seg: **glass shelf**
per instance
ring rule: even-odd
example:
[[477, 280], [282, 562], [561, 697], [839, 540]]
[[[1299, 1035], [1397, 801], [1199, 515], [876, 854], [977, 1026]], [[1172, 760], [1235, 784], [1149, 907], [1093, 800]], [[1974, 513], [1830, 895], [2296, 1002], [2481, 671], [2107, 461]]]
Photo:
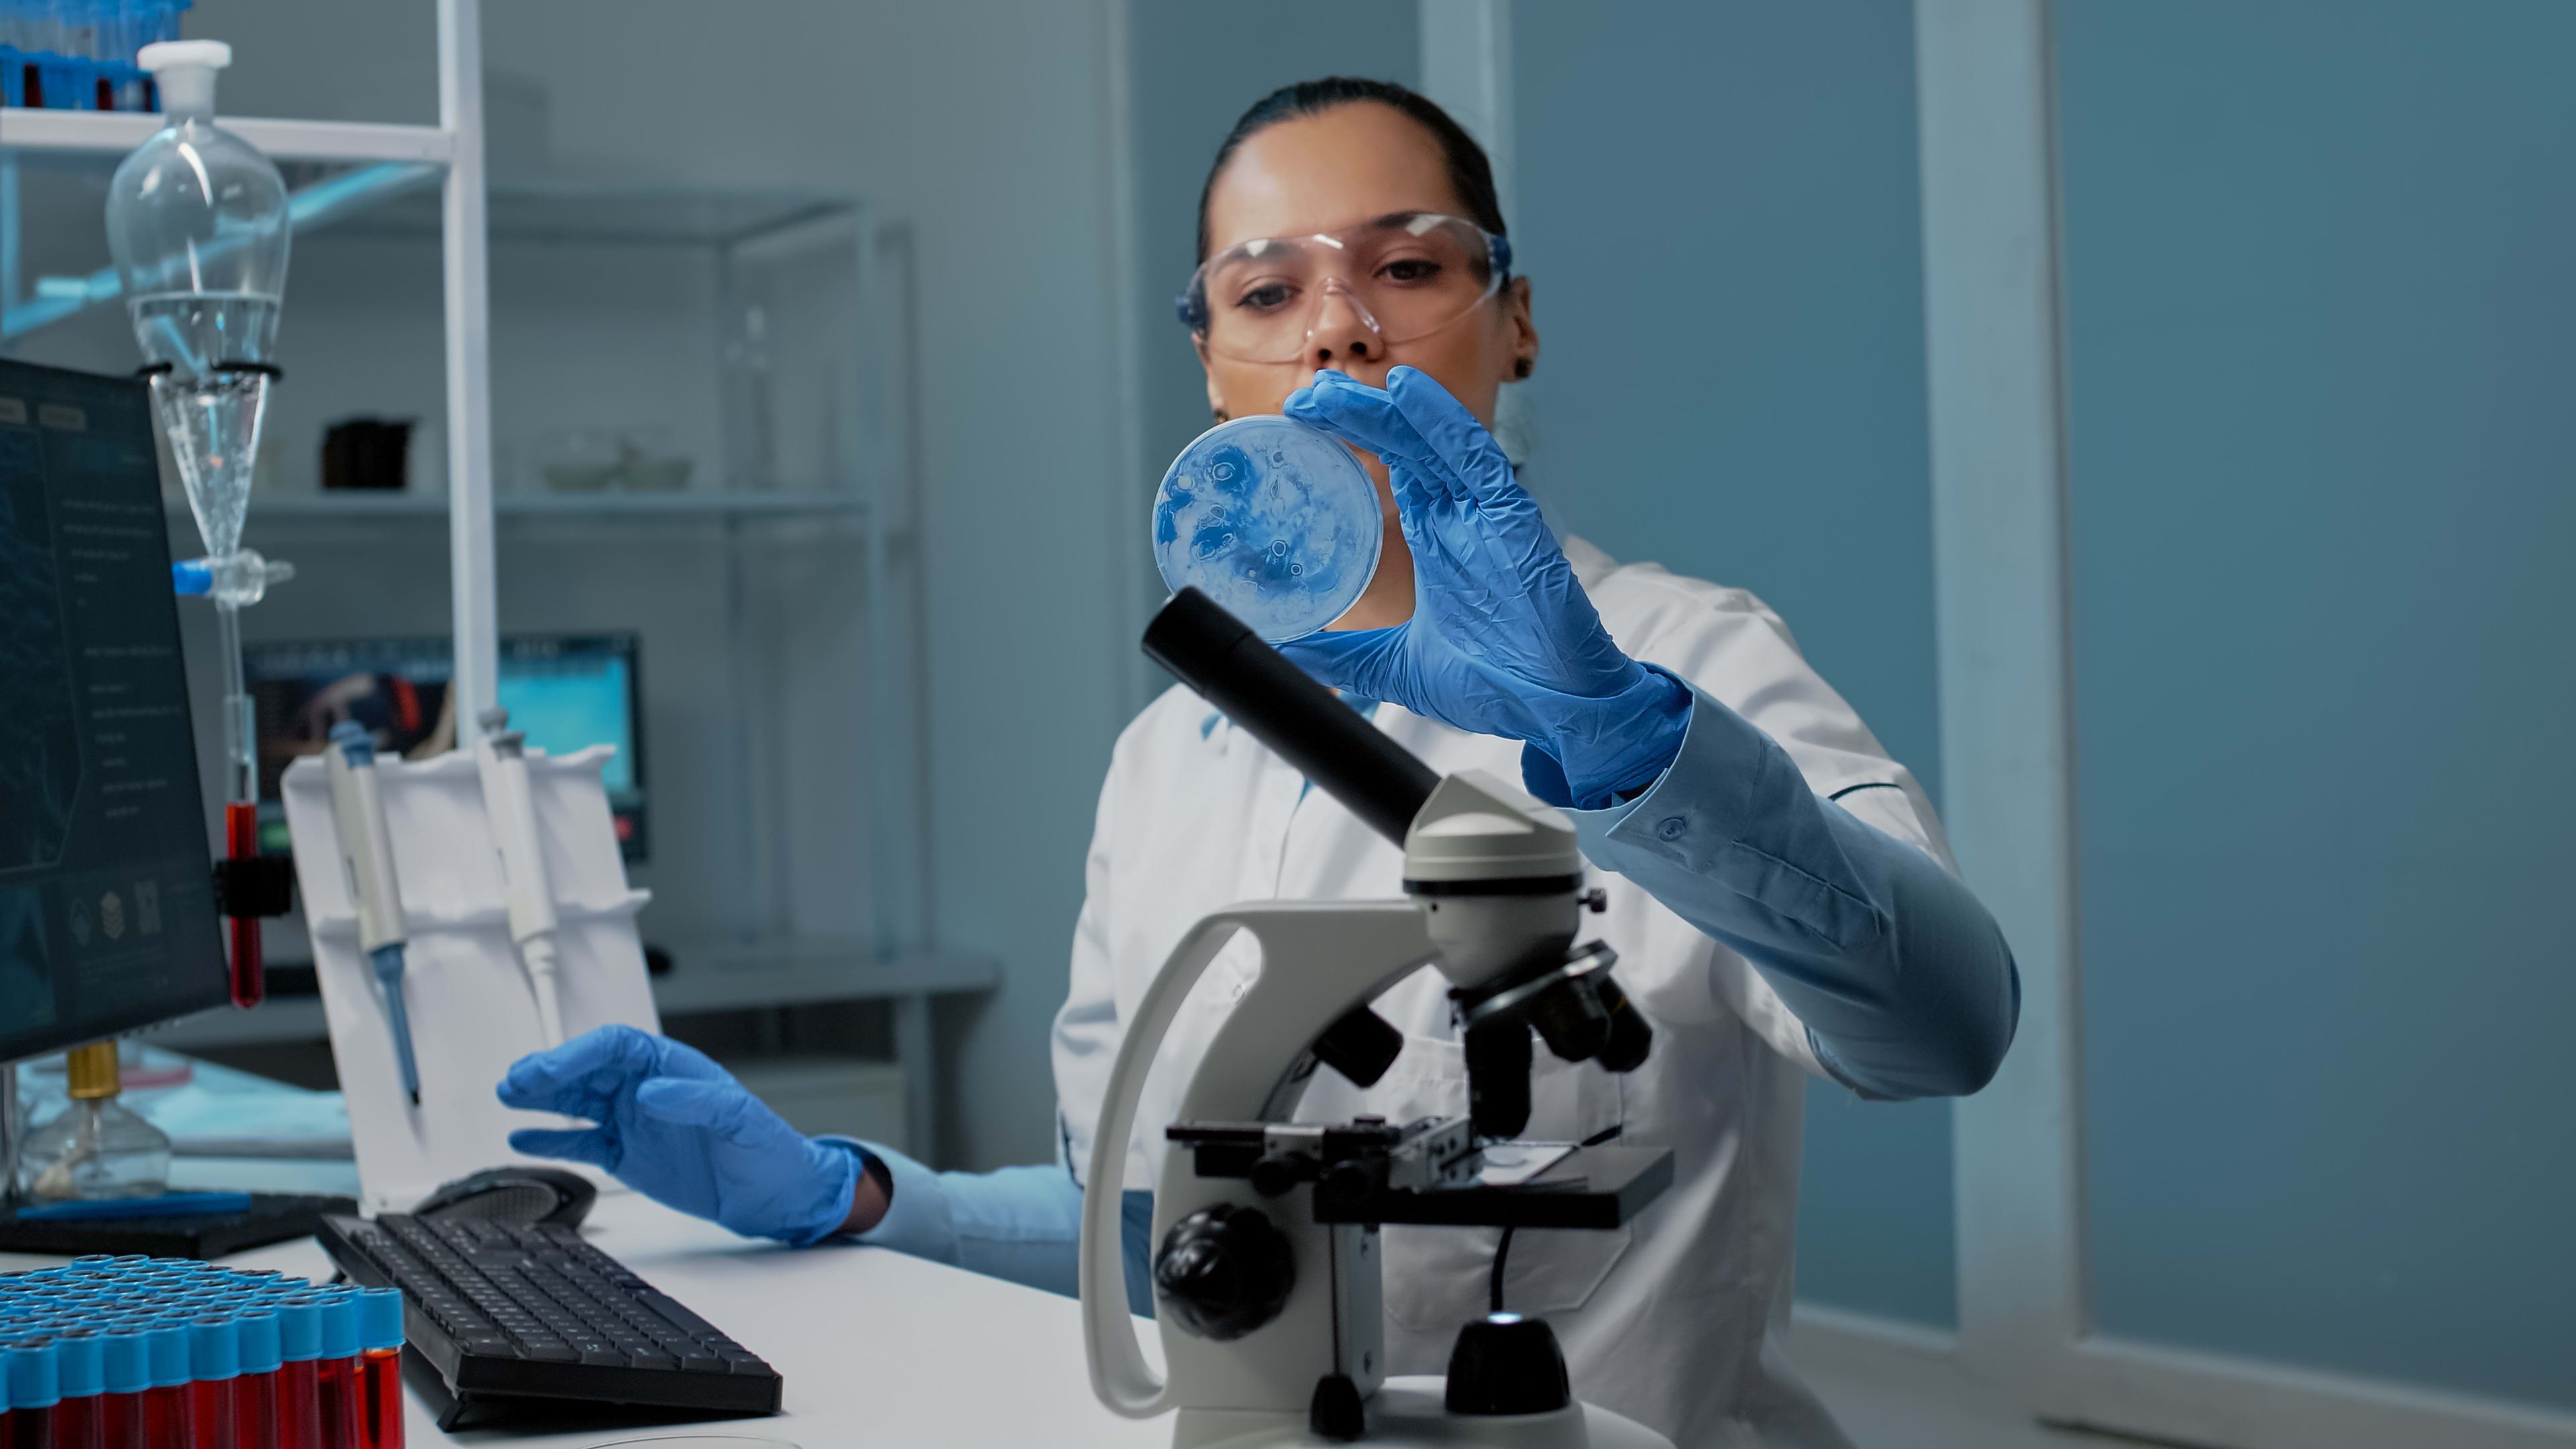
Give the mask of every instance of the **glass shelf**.
[[[442, 165], [418, 162], [382, 162], [328, 173], [294, 186], [289, 199], [290, 227], [299, 236], [335, 223], [406, 194], [425, 192], [434, 210], [438, 200], [434, 186], [445, 175]], [[121, 296], [121, 282], [112, 265], [72, 277], [48, 276], [35, 279], [36, 296], [0, 298], [0, 342], [11, 342]], [[0, 146], [0, 155], [17, 146], [15, 137]], [[13, 176], [5, 183], [14, 191], [19, 179]], [[297, 171], [310, 172], [315, 168], [298, 166]]]
[[[493, 180], [487, 185], [487, 226], [493, 243], [696, 246], [717, 249], [741, 246], [803, 226], [853, 216], [858, 208], [850, 197], [790, 190], [710, 189], [569, 180]], [[440, 199], [433, 191], [390, 196], [337, 229], [339, 237], [435, 238], [441, 226]]]
[[[870, 510], [866, 498], [855, 491], [814, 489], [755, 493], [575, 494], [499, 497], [493, 509], [499, 518], [648, 518], [863, 516]], [[395, 493], [377, 497], [363, 494], [267, 496], [253, 494], [247, 521], [254, 527], [264, 522], [445, 519], [451, 510], [444, 495]], [[165, 499], [165, 509], [174, 521], [189, 517], [185, 502]]]

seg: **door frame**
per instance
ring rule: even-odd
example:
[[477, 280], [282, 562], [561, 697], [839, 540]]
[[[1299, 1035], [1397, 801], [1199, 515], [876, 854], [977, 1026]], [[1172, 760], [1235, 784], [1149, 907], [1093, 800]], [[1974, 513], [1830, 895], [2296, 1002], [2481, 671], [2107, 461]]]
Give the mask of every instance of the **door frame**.
[[1992, 1086], [1953, 1106], [1960, 1361], [2037, 1418], [2245, 1449], [2563, 1449], [2576, 1443], [2576, 1413], [2118, 1338], [2094, 1328], [2088, 1292], [2081, 1062], [2082, 976], [2066, 509], [2067, 368], [2052, 0], [1915, 0], [1941, 731], [1948, 834], [1963, 872], [2013, 940], [2024, 987], [2019, 1037]]

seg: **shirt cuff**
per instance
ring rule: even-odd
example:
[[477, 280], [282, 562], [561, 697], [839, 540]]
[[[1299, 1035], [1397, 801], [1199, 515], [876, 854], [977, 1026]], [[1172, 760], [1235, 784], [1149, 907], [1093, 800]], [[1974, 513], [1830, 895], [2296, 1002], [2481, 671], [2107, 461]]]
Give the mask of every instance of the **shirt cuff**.
[[1684, 679], [1691, 698], [1680, 743], [1670, 764], [1651, 782], [1622, 801], [1594, 809], [1562, 807], [1574, 821], [1588, 854], [1595, 845], [1605, 843], [1634, 817], [1659, 802], [1668, 807], [1708, 795], [1708, 786], [1748, 767], [1772, 742], [1731, 710]]
[[888, 1210], [874, 1227], [858, 1236], [860, 1241], [953, 1265], [959, 1258], [957, 1233], [945, 1186], [937, 1172], [888, 1147], [847, 1138], [825, 1136], [815, 1140], [852, 1151], [870, 1171], [882, 1170], [890, 1186]]
[[1813, 790], [1779, 744], [1722, 702], [1690, 685], [1691, 705], [1680, 749], [1670, 766], [1647, 789], [1626, 803], [1595, 810], [1568, 810], [1585, 856], [1604, 869], [1634, 876], [1631, 861], [1681, 873], [1714, 889], [1749, 897], [1834, 945], [1846, 947], [1874, 936], [1885, 925], [1868, 901], [1838, 885], [1837, 851], [1829, 837], [1805, 826]]

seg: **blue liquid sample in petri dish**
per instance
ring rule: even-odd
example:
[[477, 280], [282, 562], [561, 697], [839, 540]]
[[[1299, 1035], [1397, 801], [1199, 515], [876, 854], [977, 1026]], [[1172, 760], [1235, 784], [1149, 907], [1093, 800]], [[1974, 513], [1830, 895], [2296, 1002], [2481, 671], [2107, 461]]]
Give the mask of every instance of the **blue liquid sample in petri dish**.
[[1214, 426], [1183, 449], [1168, 471], [1154, 500], [1154, 555], [1162, 577], [1173, 592], [1194, 585], [1269, 643], [1285, 642], [1323, 629], [1353, 605], [1374, 576], [1383, 537], [1380, 498], [1354, 451], [1322, 431], [1281, 416], [1256, 414]]

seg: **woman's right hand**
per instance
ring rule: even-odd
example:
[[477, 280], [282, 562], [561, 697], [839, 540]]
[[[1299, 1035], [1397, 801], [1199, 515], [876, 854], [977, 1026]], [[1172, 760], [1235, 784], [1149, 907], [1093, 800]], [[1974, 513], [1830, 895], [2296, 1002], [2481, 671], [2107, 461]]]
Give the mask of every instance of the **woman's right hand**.
[[515, 1062], [496, 1091], [505, 1107], [585, 1118], [598, 1125], [581, 1129], [526, 1128], [512, 1132], [508, 1142], [518, 1152], [591, 1164], [666, 1206], [717, 1222], [738, 1233], [805, 1245], [847, 1229], [866, 1173], [855, 1145], [811, 1140], [788, 1124], [717, 1064], [691, 1047], [623, 1025], [610, 1025]]

